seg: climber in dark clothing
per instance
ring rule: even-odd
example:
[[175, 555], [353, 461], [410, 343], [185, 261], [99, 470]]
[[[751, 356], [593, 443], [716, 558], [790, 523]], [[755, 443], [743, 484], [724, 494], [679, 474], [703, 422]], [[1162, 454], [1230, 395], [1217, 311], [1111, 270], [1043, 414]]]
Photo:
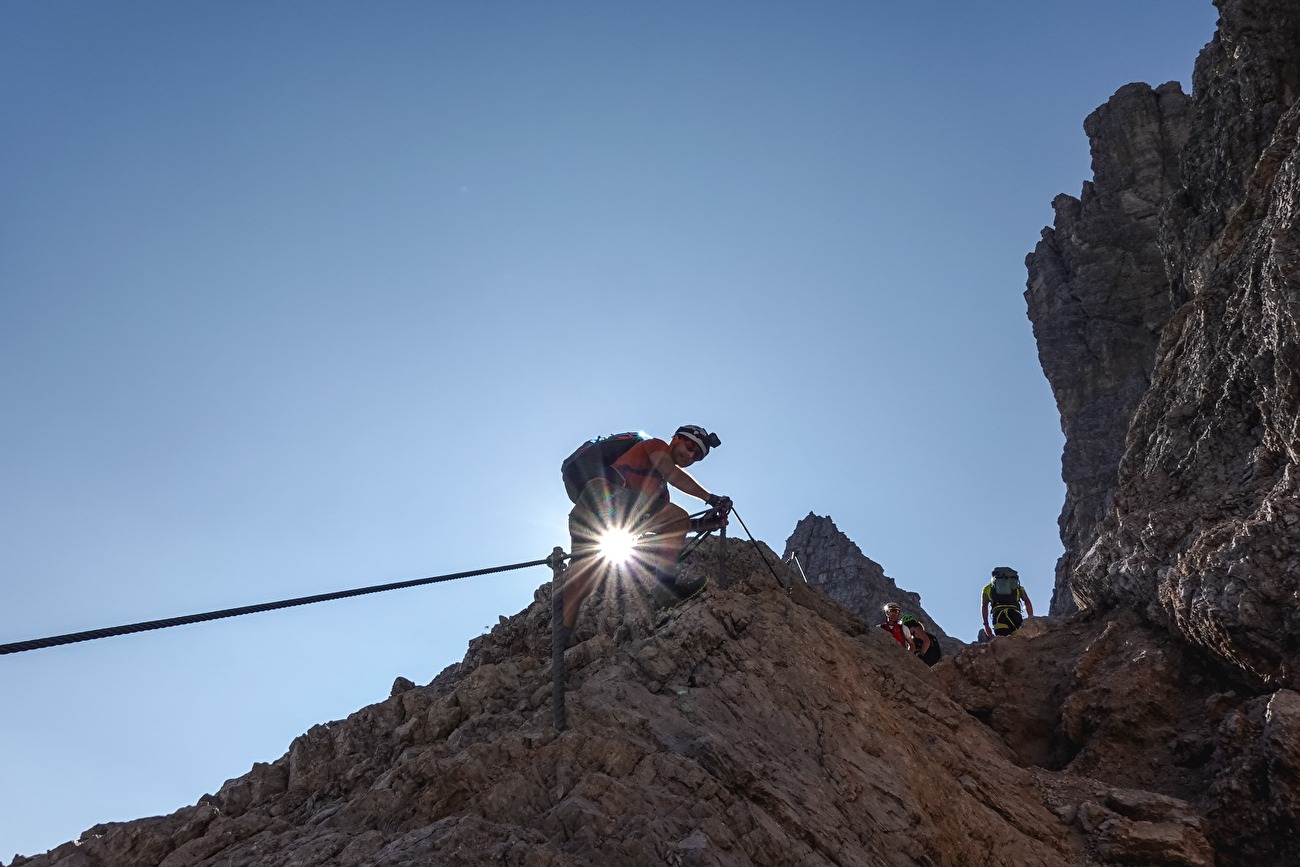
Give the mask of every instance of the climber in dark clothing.
[[693, 523], [685, 510], [669, 501], [669, 486], [704, 501], [724, 516], [732, 508], [730, 498], [710, 493], [684, 470], [708, 455], [711, 449], [721, 444], [718, 436], [697, 425], [682, 425], [668, 442], [646, 437], [629, 448], [598, 476], [585, 481], [577, 492], [569, 518], [573, 557], [564, 585], [560, 646], [568, 646], [581, 603], [595, 588], [603, 573], [597, 554], [603, 535], [614, 527], [629, 532], [653, 534], [642, 544], [647, 566], [669, 599], [683, 599], [698, 591], [703, 584], [702, 578], [695, 583], [676, 583], [676, 564]]
[[938, 639], [929, 635], [922, 623], [911, 615], [902, 616], [901, 623], [911, 630], [913, 641], [913, 649], [917, 656], [928, 666], [934, 666], [942, 657], [942, 651]]

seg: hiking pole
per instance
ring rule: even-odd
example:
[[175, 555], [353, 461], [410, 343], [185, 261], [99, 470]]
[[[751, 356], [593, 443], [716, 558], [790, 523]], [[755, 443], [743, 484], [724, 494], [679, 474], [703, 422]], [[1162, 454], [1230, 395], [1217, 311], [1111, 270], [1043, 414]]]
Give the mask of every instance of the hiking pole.
[[558, 732], [564, 731], [567, 724], [564, 694], [566, 677], [564, 661], [565, 639], [563, 624], [563, 587], [565, 571], [564, 563], [566, 556], [563, 550], [556, 546], [547, 561], [553, 570], [551, 610], [551, 654], [552, 692], [551, 711], [553, 727]]

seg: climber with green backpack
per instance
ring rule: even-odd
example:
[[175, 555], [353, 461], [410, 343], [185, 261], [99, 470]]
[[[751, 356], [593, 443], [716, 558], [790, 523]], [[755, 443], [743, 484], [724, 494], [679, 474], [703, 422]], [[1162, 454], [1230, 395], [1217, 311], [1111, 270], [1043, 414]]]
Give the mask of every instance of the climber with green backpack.
[[[983, 588], [982, 595], [981, 613], [985, 632], [989, 637], [1014, 635], [1019, 629], [1023, 621], [1021, 606], [1022, 601], [1028, 616], [1033, 617], [1032, 602], [1020, 583], [1018, 573], [1010, 567], [1001, 566], [992, 569], [992, 581]], [[993, 614], [993, 625], [990, 629], [990, 607]]]
[[688, 532], [705, 528], [669, 500], [668, 485], [708, 503], [714, 510], [705, 518], [722, 527], [731, 508], [730, 498], [711, 494], [684, 470], [721, 444], [718, 436], [697, 425], [682, 425], [668, 443], [637, 431], [600, 437], [583, 444], [562, 463], [561, 470], [567, 493], [574, 506], [569, 515], [572, 552], [562, 589], [563, 599], [561, 632], [557, 637], [561, 646], [569, 644], [581, 602], [593, 591], [611, 564], [597, 555], [611, 531], [638, 538], [633, 574], [647, 581], [652, 596], [661, 607], [689, 598], [701, 590], [706, 579], [678, 583], [676, 566]]

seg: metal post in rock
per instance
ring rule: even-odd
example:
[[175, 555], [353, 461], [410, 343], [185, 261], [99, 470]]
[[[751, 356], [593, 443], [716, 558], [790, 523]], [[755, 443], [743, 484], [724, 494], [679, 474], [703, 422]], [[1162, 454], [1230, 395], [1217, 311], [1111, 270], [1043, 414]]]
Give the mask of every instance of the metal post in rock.
[[558, 732], [565, 730], [567, 723], [564, 694], [566, 677], [564, 660], [563, 621], [563, 590], [565, 571], [564, 563], [566, 555], [560, 547], [555, 547], [548, 561], [553, 570], [551, 620], [551, 657], [552, 695], [551, 710], [553, 727]]
[[726, 579], [727, 530], [725, 522], [720, 529], [720, 563], [719, 586], [722, 586]]

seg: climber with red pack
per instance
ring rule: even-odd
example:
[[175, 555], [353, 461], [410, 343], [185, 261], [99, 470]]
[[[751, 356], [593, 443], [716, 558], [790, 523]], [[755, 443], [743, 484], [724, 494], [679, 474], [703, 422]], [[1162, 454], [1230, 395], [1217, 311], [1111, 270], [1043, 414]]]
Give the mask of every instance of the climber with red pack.
[[912, 635], [910, 629], [900, 621], [901, 609], [897, 602], [889, 602], [884, 607], [886, 618], [879, 626], [890, 633], [895, 639], [909, 651], [914, 651]]
[[[732, 503], [729, 498], [710, 493], [685, 470], [721, 444], [718, 436], [697, 425], [682, 425], [668, 443], [637, 431], [588, 441], [565, 460], [561, 467], [567, 493], [574, 504], [568, 519], [572, 546], [570, 564], [562, 587], [563, 599], [561, 645], [568, 645], [581, 603], [594, 589], [605, 571], [598, 554], [602, 540], [612, 530], [639, 536], [636, 557], [641, 573], [650, 576], [652, 592], [666, 605], [692, 597], [702, 589], [706, 578], [678, 584], [676, 566], [689, 531], [723, 526]], [[691, 518], [685, 510], [669, 501], [668, 485], [705, 502], [714, 510], [703, 519], [713, 522], [707, 527]]]

